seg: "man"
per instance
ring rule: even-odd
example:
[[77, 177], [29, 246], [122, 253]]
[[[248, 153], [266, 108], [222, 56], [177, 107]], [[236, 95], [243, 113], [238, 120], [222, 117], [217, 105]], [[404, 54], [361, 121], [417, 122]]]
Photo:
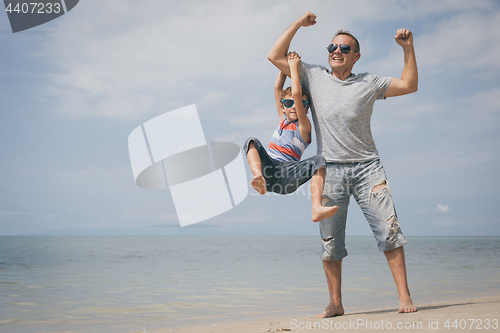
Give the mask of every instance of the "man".
[[[323, 194], [328, 206], [339, 206], [337, 214], [320, 222], [320, 231], [323, 247], [322, 259], [330, 294], [330, 303], [319, 317], [330, 317], [344, 314], [341, 296], [341, 268], [342, 260], [347, 254], [345, 247], [345, 227], [349, 197], [353, 195], [366, 217], [378, 242], [379, 250], [384, 251], [397, 287], [399, 299], [399, 312], [404, 313], [417, 311], [411, 300], [408, 287], [403, 247], [406, 242], [401, 232], [386, 177], [371, 134], [370, 121], [375, 100], [417, 92], [418, 82], [418, 75], [411, 30], [398, 29], [395, 40], [404, 49], [404, 68], [400, 79], [380, 77], [366, 73], [358, 75], [352, 74], [352, 68], [361, 55], [358, 40], [348, 32], [339, 31], [328, 46], [330, 71], [321, 66], [301, 63], [301, 84], [310, 91], [312, 104], [311, 109], [317, 137], [318, 154], [323, 155], [327, 162], [325, 190]], [[276, 67], [290, 77], [290, 71], [286, 56], [292, 39], [300, 27], [307, 27], [315, 24], [316, 17], [312, 12], [307, 12], [294, 22], [279, 38], [270, 51], [268, 58]]]

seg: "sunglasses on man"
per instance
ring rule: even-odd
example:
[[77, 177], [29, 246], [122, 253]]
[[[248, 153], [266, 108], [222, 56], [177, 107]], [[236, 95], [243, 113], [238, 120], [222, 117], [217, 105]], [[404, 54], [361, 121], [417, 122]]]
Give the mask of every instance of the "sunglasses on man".
[[346, 44], [336, 45], [338, 44], [330, 44], [327, 48], [327, 49], [329, 53], [334, 53], [340, 46], [340, 50], [343, 54], [347, 54], [350, 53], [352, 47]]
[[[284, 99], [281, 101], [283, 105], [287, 108], [289, 108], [293, 107], [295, 103], [293, 99]], [[304, 109], [308, 107], [309, 106], [309, 102], [305, 100], [302, 100], [303, 107]]]

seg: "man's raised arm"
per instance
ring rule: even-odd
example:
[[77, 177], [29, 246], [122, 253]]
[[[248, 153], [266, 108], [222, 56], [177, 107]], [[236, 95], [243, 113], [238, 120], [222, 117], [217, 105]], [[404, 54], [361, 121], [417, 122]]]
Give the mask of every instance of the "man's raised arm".
[[282, 72], [286, 75], [290, 77], [291, 75], [290, 69], [288, 63], [287, 55], [288, 51], [291, 41], [298, 30], [301, 26], [307, 27], [316, 24], [316, 15], [309, 11], [304, 14], [298, 19], [289, 27], [285, 30], [273, 46], [267, 58]]
[[392, 78], [392, 79], [385, 93], [385, 97], [391, 97], [403, 95], [416, 92], [418, 88], [418, 75], [417, 66], [413, 43], [413, 36], [411, 31], [406, 29], [399, 29], [395, 37], [396, 42], [404, 49], [404, 68], [400, 79]]

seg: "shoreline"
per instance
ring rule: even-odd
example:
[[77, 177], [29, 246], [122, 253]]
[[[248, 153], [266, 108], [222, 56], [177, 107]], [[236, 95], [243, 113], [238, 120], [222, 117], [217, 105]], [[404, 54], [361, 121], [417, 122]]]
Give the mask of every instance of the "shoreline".
[[467, 332], [500, 332], [500, 295], [458, 301], [438, 302], [417, 306], [418, 311], [414, 313], [401, 314], [397, 313], [398, 309], [394, 308], [377, 309], [365, 311], [349, 312], [342, 316], [327, 318], [317, 318], [313, 315], [293, 317], [275, 317], [250, 321], [232, 322], [210, 325], [201, 325], [164, 329], [142, 330], [128, 333], [168, 333], [172, 332], [195, 333], [201, 332], [208, 333], [243, 332], [316, 332], [339, 331], [352, 331], [360, 333], [373, 332], [383, 332], [388, 330], [412, 332], [448, 332], [452, 331]]

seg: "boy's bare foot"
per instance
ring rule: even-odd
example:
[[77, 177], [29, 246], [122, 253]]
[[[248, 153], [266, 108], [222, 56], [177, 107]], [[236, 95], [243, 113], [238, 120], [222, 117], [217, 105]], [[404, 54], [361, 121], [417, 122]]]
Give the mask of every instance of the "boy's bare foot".
[[341, 304], [338, 306], [337, 306], [333, 304], [329, 304], [322, 313], [317, 316], [319, 318], [325, 318], [337, 316], [340, 316], [344, 314], [344, 310], [342, 304]]
[[333, 207], [325, 206], [313, 206], [312, 209], [312, 213], [311, 217], [313, 222], [318, 222], [326, 218], [333, 216], [338, 210], [338, 206], [331, 206]]
[[267, 192], [265, 181], [264, 177], [261, 175], [257, 175], [259, 176], [255, 176], [250, 182], [250, 185], [259, 193], [263, 195], [264, 194]]
[[417, 308], [413, 305], [411, 298], [408, 296], [407, 298], [400, 300], [400, 304], [399, 313], [406, 313], [417, 312]]

